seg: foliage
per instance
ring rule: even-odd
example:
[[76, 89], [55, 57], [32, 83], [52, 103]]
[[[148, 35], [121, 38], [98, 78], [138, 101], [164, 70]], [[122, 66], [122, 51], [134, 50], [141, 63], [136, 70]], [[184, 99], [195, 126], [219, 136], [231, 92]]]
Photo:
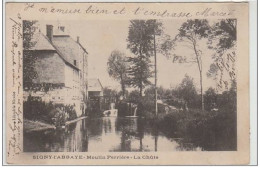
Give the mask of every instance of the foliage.
[[159, 129], [163, 131], [166, 135], [166, 136], [178, 138], [180, 137], [187, 143], [193, 143], [197, 147], [202, 147], [203, 150], [237, 150], [237, 105], [236, 100], [237, 100], [235, 88], [232, 88], [228, 91], [226, 91], [221, 94], [216, 94], [214, 89], [211, 88], [206, 91], [205, 97], [205, 101], [210, 103], [205, 105], [205, 109], [211, 106], [211, 102], [215, 104], [213, 105], [219, 109], [216, 111], [204, 111], [196, 110], [192, 109], [188, 111], [178, 111], [159, 117]]
[[194, 107], [194, 106], [196, 103], [198, 95], [194, 84], [193, 78], [190, 77], [186, 74], [184, 79], [183, 79], [181, 83], [177, 89], [177, 97], [184, 100], [187, 104], [188, 107]]
[[217, 105], [219, 109], [223, 111], [228, 110], [229, 110], [230, 113], [234, 112], [235, 114], [237, 111], [237, 93], [236, 89], [232, 88], [228, 91], [225, 91], [220, 95], [218, 97]]
[[152, 73], [150, 67], [151, 67], [150, 62], [151, 64], [150, 58], [154, 53], [154, 48], [156, 47], [154, 44], [155, 35], [160, 35], [162, 32], [162, 23], [157, 21], [158, 20], [130, 20], [131, 23], [129, 27], [128, 40], [127, 38], [128, 43], [127, 48], [136, 56], [132, 57], [129, 57], [130, 67], [128, 71], [129, 77], [130, 78], [129, 83], [131, 86], [139, 88], [140, 92], [139, 91], [140, 96], [142, 96], [143, 88], [146, 86], [151, 84], [150, 80], [148, 79], [152, 77]]
[[46, 103], [42, 101], [40, 101], [29, 96], [27, 101], [24, 101], [23, 105], [24, 111], [24, 118], [30, 120], [37, 121], [41, 121], [49, 124], [53, 124], [57, 126], [59, 126], [64, 125], [66, 121], [72, 120], [77, 118], [77, 116], [76, 112], [73, 107], [73, 106], [58, 104], [53, 104], [52, 102]]
[[216, 63], [212, 63], [210, 66], [210, 68], [207, 73], [207, 77], [212, 77], [215, 81], [217, 78], [216, 74], [218, 70], [218, 65], [217, 67]]
[[187, 20], [187, 22], [184, 22], [180, 28], [179, 31], [179, 36], [185, 38], [192, 40], [197, 38], [198, 39], [204, 38], [208, 37], [210, 29], [209, 26], [208, 21], [205, 19], [196, 19], [194, 20]]
[[28, 86], [33, 82], [31, 81], [37, 77], [37, 74], [34, 65], [36, 58], [33, 51], [30, 51], [30, 48], [34, 46], [37, 43], [32, 41], [34, 33], [35, 33], [35, 23], [36, 25], [37, 21], [32, 21], [24, 20], [23, 23], [23, 49], [24, 47], [23, 54], [23, 84], [24, 86]]
[[122, 53], [116, 50], [114, 50], [111, 54], [108, 60], [107, 65], [107, 69], [109, 76], [110, 76], [116, 80], [120, 81], [123, 96], [125, 96], [125, 90], [127, 83], [128, 79], [127, 74], [127, 69], [129, 68], [129, 64], [126, 60], [126, 56]]
[[[207, 20], [203, 19], [195, 19], [193, 20], [188, 20], [182, 24], [180, 28], [179, 27], [179, 32], [175, 38], [176, 39], [170, 40], [171, 39], [166, 40], [164, 44], [162, 44], [161, 48], [165, 53], [166, 56], [170, 56], [173, 58], [173, 62], [186, 63], [196, 63], [198, 67], [200, 76], [200, 80], [201, 100], [201, 107], [202, 111], [204, 109], [203, 92], [203, 88], [202, 83], [203, 77], [202, 72], [203, 74], [202, 57], [202, 52], [199, 48], [198, 43], [198, 41], [204, 38], [208, 38], [211, 31], [210, 27]], [[185, 43], [187, 47], [194, 51], [194, 56], [188, 57], [183, 56], [169, 53], [179, 43]]]
[[108, 87], [104, 87], [103, 90], [103, 92], [104, 96], [113, 97], [117, 97], [118, 96], [118, 92], [116, 90], [107, 88]]
[[[173, 95], [171, 94], [173, 94], [171, 89], [166, 89], [161, 86], [157, 88], [158, 98], [159, 99], [169, 99], [173, 97]], [[145, 92], [145, 96], [147, 96], [151, 98], [152, 100], [155, 96], [154, 87], [152, 86], [147, 88], [146, 87], [144, 94]]]
[[154, 34], [158, 35], [162, 34], [162, 23], [156, 20], [130, 20], [131, 23], [129, 27], [128, 40], [127, 38], [128, 43], [128, 47], [134, 55], [149, 57], [153, 55], [154, 51]]
[[211, 34], [209, 36], [208, 43], [208, 47], [211, 49], [215, 50], [215, 55], [214, 53], [213, 57], [215, 60], [215, 62], [211, 64], [210, 69], [207, 74], [209, 76], [207, 77], [212, 77], [216, 78], [217, 73], [219, 69], [216, 67], [216, 63], [222, 56], [225, 52], [226, 51], [235, 47], [236, 47], [237, 37], [237, 20], [235, 19], [221, 19], [219, 22], [215, 23], [211, 30]]
[[139, 91], [138, 90], [134, 90], [130, 92], [129, 95], [128, 99], [127, 99], [129, 102], [138, 103], [140, 98]]
[[212, 27], [212, 32], [210, 35], [208, 45], [209, 43], [209, 48], [215, 49], [217, 53], [220, 53], [235, 46], [236, 45], [237, 35], [237, 30], [236, 23], [237, 23], [236, 19], [223, 19], [218, 22]]
[[177, 112], [166, 115], [160, 119], [158, 128], [164, 132], [168, 137], [181, 138], [183, 139], [182, 143], [192, 143], [196, 147], [200, 147], [204, 150], [214, 151], [218, 150], [222, 150], [226, 151], [231, 150], [236, 150], [237, 137], [236, 124], [236, 113], [227, 111], [211, 112], [204, 112], [193, 110], [195, 111], [185, 111]]
[[141, 96], [142, 96], [143, 88], [146, 86], [151, 84], [150, 80], [148, 79], [152, 77], [152, 71], [151, 73], [150, 67], [151, 67], [149, 58], [143, 57], [137, 57], [135, 58], [129, 57], [129, 60], [128, 60], [131, 64], [130, 68], [128, 70], [129, 82], [128, 80], [129, 85], [134, 86], [132, 87], [137, 87], [140, 89], [139, 94]]
[[205, 101], [205, 110], [209, 111], [213, 109], [214, 108], [216, 108], [217, 104], [217, 100], [218, 96], [215, 90], [215, 88], [214, 90], [211, 86], [205, 93], [205, 97], [204, 95]]

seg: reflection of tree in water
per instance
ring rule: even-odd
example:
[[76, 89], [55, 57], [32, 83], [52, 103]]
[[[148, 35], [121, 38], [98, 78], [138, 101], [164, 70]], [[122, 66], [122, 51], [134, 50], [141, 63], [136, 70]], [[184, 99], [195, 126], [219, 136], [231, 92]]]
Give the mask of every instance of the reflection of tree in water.
[[[39, 135], [42, 137], [40, 138], [46, 138], [43, 140], [41, 140], [45, 142], [45, 148], [47, 151], [56, 152], [63, 151], [64, 147], [64, 142], [66, 138], [65, 134], [63, 129], [58, 129], [55, 131], [50, 132], [48, 135], [45, 135], [49, 132], [42, 132], [46, 134], [43, 135]], [[47, 138], [48, 140], [45, 139]]]
[[150, 126], [151, 126], [150, 131], [150, 132], [154, 138], [154, 151], [157, 151], [158, 146], [158, 142], [159, 130], [159, 125], [156, 119]]
[[84, 152], [88, 151], [88, 146], [89, 142], [88, 137], [88, 132], [86, 120], [83, 120], [81, 124], [81, 130], [80, 128], [82, 135], [82, 152]]
[[143, 140], [144, 136], [145, 124], [143, 120], [141, 119], [135, 119], [121, 118], [123, 119], [118, 118], [116, 122], [116, 130], [117, 132], [121, 132], [121, 142], [119, 151], [133, 151], [133, 148], [131, 147], [131, 143], [133, 139], [138, 139], [139, 141], [139, 150], [137, 151], [143, 151]]
[[[60, 142], [58, 142], [61, 137], [62, 140], [62, 138], [64, 139], [63, 135], [56, 138], [56, 136], [57, 136], [55, 131], [38, 131], [40, 132], [34, 131], [36, 132], [25, 133], [24, 136], [24, 152], [36, 152], [34, 151], [43, 152], [53, 152], [57, 151], [58, 147], [53, 147], [55, 146], [53, 145], [58, 145], [62, 147], [60, 144]], [[56, 148], [56, 150], [54, 149]]]
[[66, 138], [66, 139], [64, 142], [66, 147], [63, 149], [66, 151], [73, 152], [78, 151], [88, 151], [88, 133], [85, 119], [80, 122], [74, 123], [67, 126], [65, 130]]
[[142, 141], [144, 137], [144, 133], [145, 125], [144, 121], [142, 119], [138, 119], [137, 122], [137, 127], [138, 135], [140, 143], [140, 151], [143, 151], [143, 142]]
[[121, 139], [120, 148], [115, 150], [124, 151], [131, 151], [131, 137], [130, 132], [133, 130], [130, 130], [134, 127], [131, 127], [131, 123], [129, 123], [129, 119], [121, 118], [117, 118], [116, 122], [115, 123], [116, 127], [114, 128], [116, 128], [116, 132], [121, 132]]
[[131, 143], [130, 136], [125, 128], [122, 129], [121, 143], [121, 147], [120, 151], [131, 151]]
[[64, 142], [66, 137], [63, 129], [56, 129], [58, 130], [53, 130], [41, 131], [37, 132], [37, 131], [29, 133], [25, 133], [24, 136], [24, 151], [27, 152], [58, 152], [63, 151], [64, 147]]
[[87, 125], [89, 134], [91, 134], [91, 136], [100, 136], [102, 133], [103, 121], [102, 119], [92, 118], [94, 119], [89, 119], [86, 124]]

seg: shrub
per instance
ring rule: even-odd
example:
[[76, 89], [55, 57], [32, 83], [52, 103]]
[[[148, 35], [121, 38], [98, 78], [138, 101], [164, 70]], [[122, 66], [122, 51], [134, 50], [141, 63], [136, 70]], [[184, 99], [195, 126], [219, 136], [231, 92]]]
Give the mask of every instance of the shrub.
[[236, 125], [236, 113], [231, 113], [226, 111], [212, 112], [205, 112], [207, 111], [202, 112], [198, 110], [192, 110], [190, 111], [181, 111], [172, 113], [167, 115], [163, 115], [159, 120], [159, 128], [166, 136], [171, 137], [183, 138], [184, 142], [193, 143], [196, 147], [199, 146], [206, 150], [236, 150], [236, 142], [237, 138]]
[[57, 126], [59, 126], [64, 125], [66, 121], [76, 119], [77, 115], [75, 109], [71, 106], [59, 104], [54, 104], [50, 102], [48, 103], [35, 99], [31, 98], [33, 97], [28, 97], [28, 100], [23, 102], [24, 114], [24, 118], [30, 120], [37, 121], [41, 121], [49, 124], [53, 124]]

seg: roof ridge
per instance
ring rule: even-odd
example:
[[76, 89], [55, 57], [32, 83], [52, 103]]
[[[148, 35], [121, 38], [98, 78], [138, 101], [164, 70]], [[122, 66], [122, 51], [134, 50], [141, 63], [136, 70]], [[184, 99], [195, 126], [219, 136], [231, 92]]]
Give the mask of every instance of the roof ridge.
[[88, 53], [81, 43], [76, 41], [77, 40], [75, 40], [69, 35], [52, 35], [55, 37], [69, 37], [71, 39], [83, 49], [85, 53], [86, 51], [87, 55]]

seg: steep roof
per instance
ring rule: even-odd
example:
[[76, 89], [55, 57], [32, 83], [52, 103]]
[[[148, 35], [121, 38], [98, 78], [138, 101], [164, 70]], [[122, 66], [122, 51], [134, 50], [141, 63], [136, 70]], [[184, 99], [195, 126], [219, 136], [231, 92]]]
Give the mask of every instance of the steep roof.
[[56, 50], [49, 41], [49, 40], [45, 35], [40, 32], [38, 32], [34, 34], [32, 38], [31, 42], [34, 43], [32, 47], [31, 46], [30, 50]]
[[78, 62], [74, 66], [74, 60], [80, 56], [79, 53], [78, 48], [79, 46], [87, 53], [84, 47], [79, 43], [78, 43], [72, 39], [69, 35], [54, 35], [51, 43], [47, 36], [40, 32], [36, 33], [35, 33], [33, 37], [32, 42], [36, 42], [35, 43], [30, 49], [31, 50], [47, 50], [56, 51], [59, 55], [65, 62], [66, 63], [79, 71]]
[[88, 80], [88, 91], [102, 91], [103, 87], [99, 79], [97, 78], [92, 78]]
[[[53, 44], [58, 50], [61, 54], [64, 59], [70, 63], [74, 65], [74, 60], [80, 56], [79, 53], [79, 51], [78, 46], [80, 45], [69, 36], [67, 35], [54, 35], [53, 38], [52, 44], [53, 42]], [[76, 67], [78, 67], [78, 63], [77, 62]]]

